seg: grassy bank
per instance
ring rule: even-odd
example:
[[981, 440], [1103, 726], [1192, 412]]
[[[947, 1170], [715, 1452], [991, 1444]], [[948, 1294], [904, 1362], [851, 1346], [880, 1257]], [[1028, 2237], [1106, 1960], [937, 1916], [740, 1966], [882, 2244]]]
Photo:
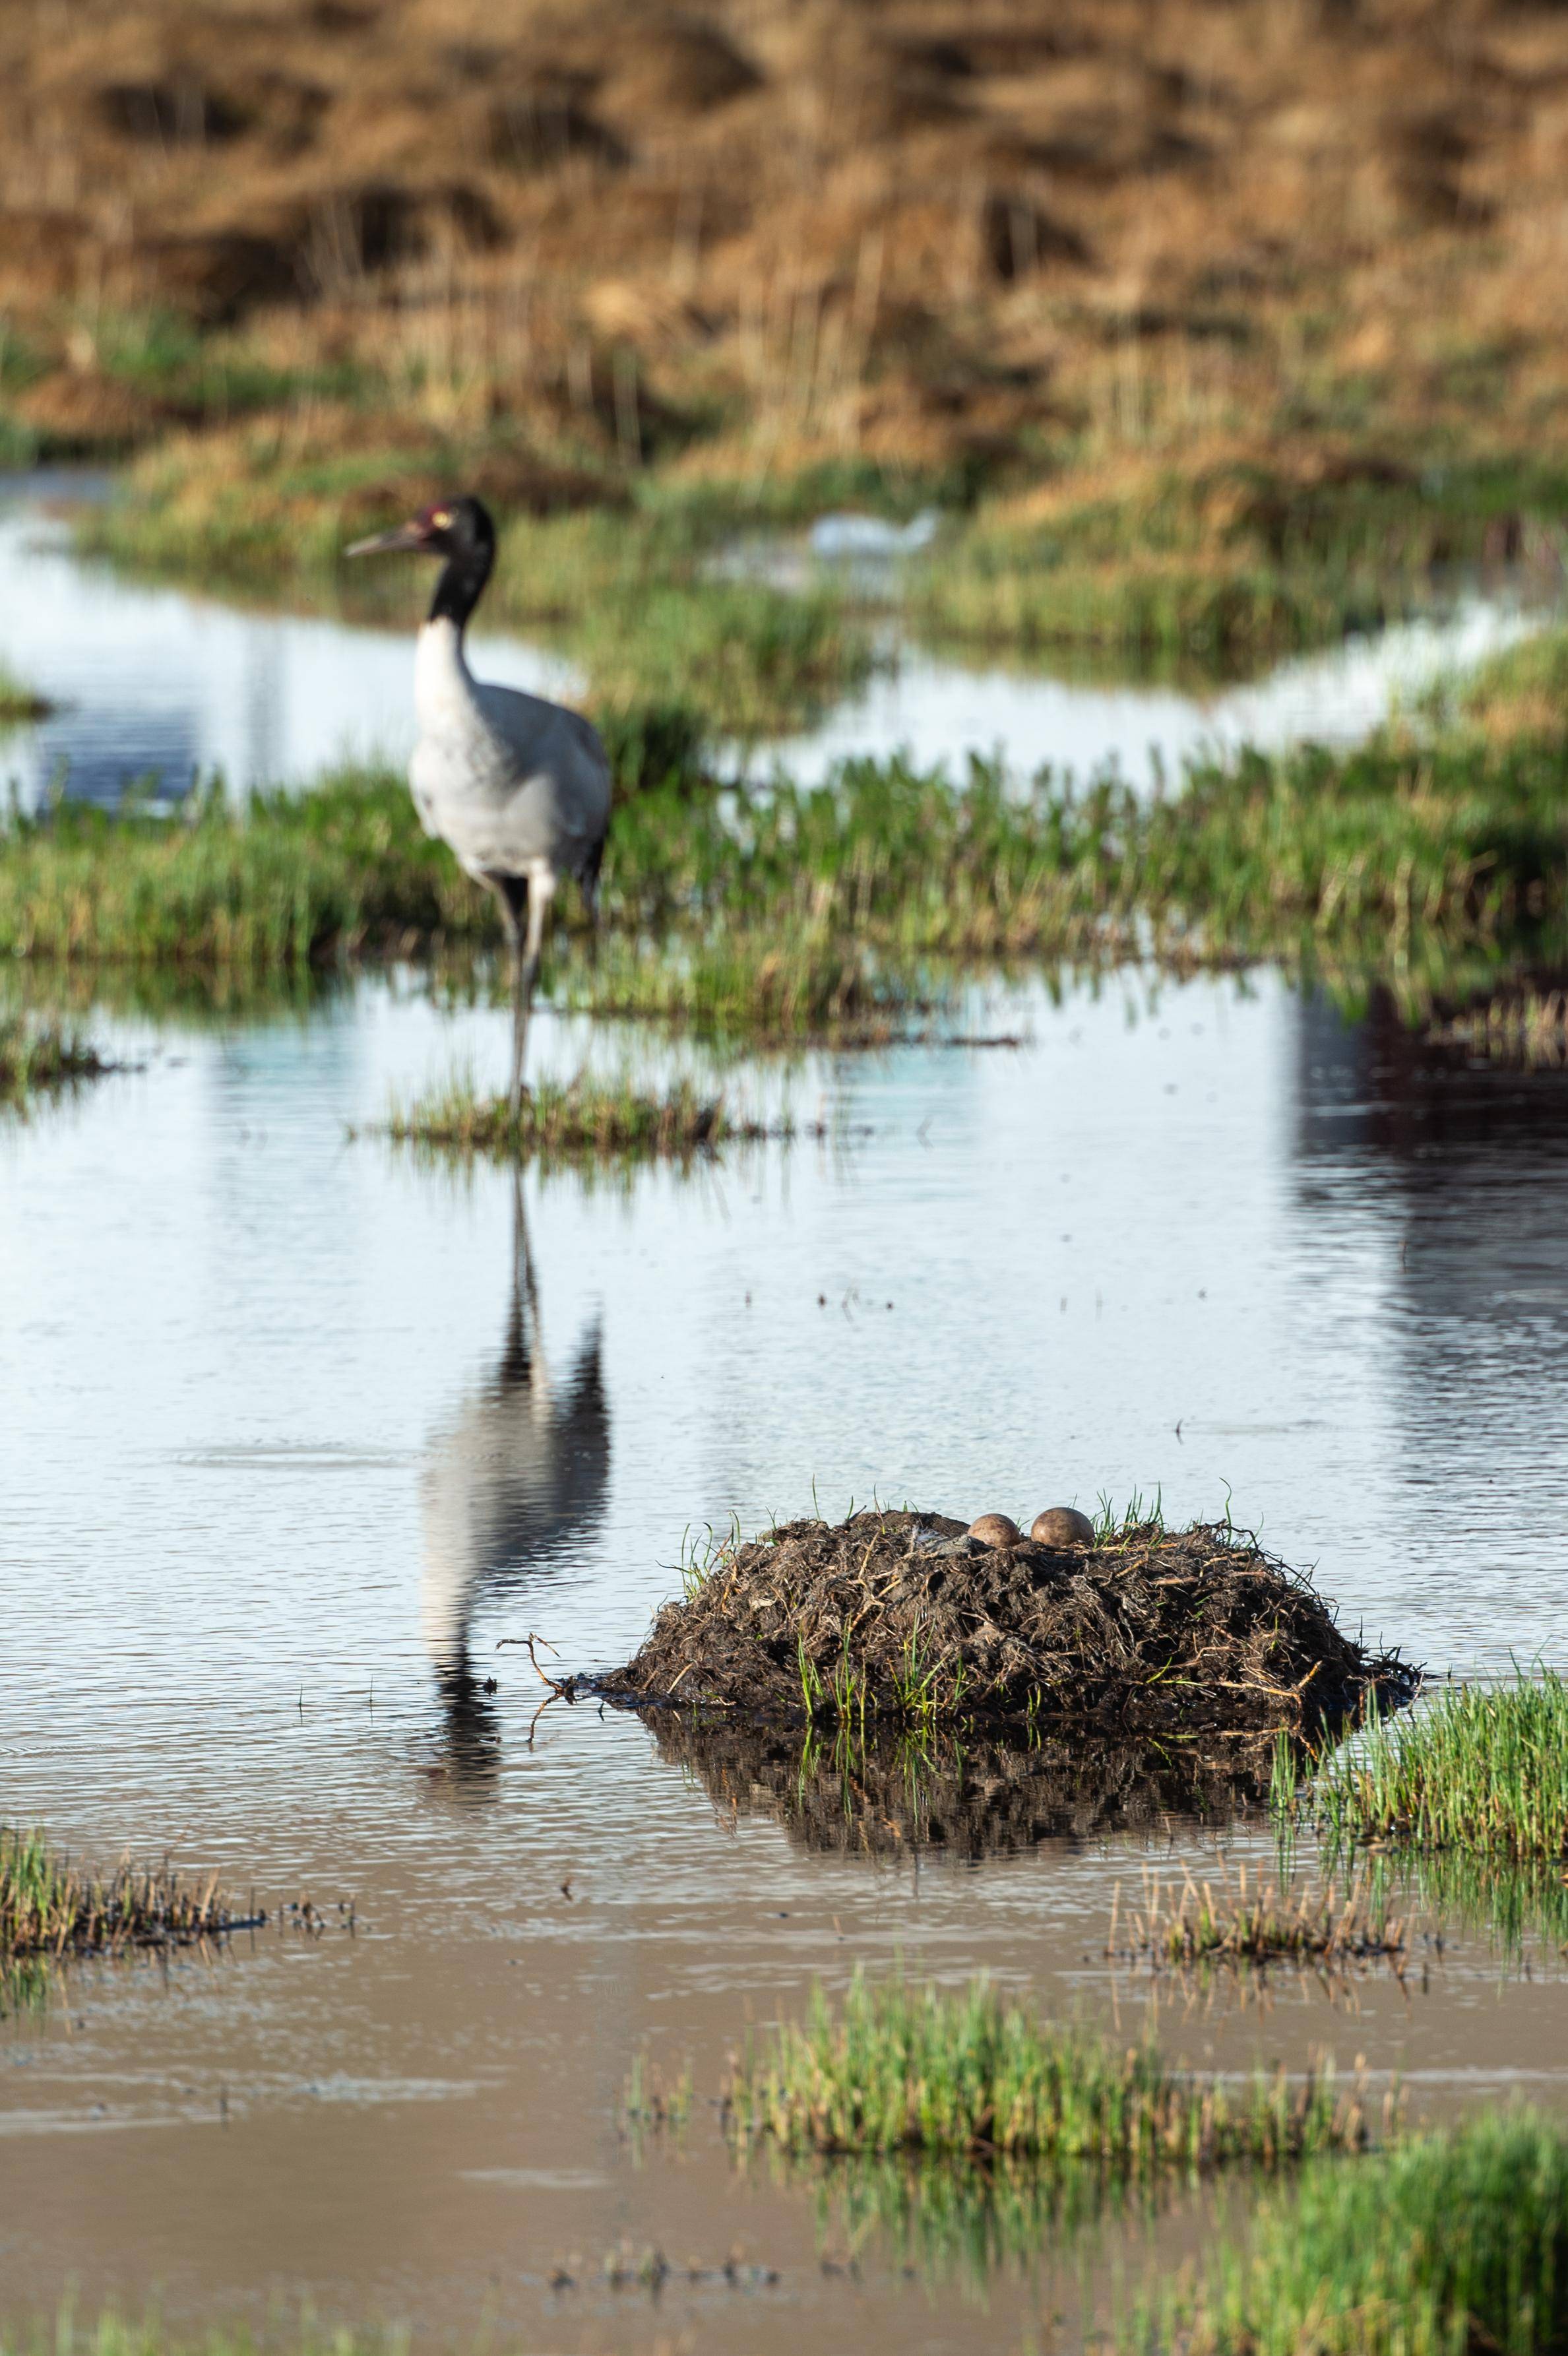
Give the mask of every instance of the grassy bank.
[[406, 951], [485, 936], [490, 925], [484, 901], [443, 848], [425, 838], [401, 780], [356, 774], [329, 778], [317, 794], [261, 796], [242, 813], [213, 793], [170, 819], [135, 812], [117, 815], [66, 801], [38, 819], [16, 818], [0, 832], [0, 954], [66, 964], [124, 964], [187, 969], [240, 988], [372, 951]]
[[[867, 676], [874, 660], [869, 631], [829, 582], [798, 594], [757, 583], [711, 579], [705, 571], [717, 549], [770, 510], [745, 485], [671, 487], [650, 481], [595, 505], [505, 515], [496, 573], [485, 593], [481, 626], [514, 628], [557, 649], [581, 668], [593, 705], [612, 717], [652, 702], [699, 710], [713, 732], [747, 740], [799, 727]], [[114, 499], [82, 510], [76, 528], [80, 546], [144, 575], [222, 584], [238, 594], [343, 610], [355, 617], [414, 620], [428, 601], [433, 575], [428, 566], [389, 559], [375, 567], [345, 562], [347, 544], [455, 483], [491, 481], [496, 455], [439, 440], [417, 456], [376, 445], [319, 451], [299, 432], [254, 429], [179, 444], [133, 468]]]
[[742, 2141], [767, 2139], [785, 2151], [970, 2153], [980, 2150], [1057, 2161], [1089, 2162], [1125, 2179], [1168, 2167], [1200, 2168], [1243, 2159], [1273, 2164], [1313, 2151], [1359, 2148], [1367, 2132], [1360, 2103], [1323, 2073], [1293, 2085], [1282, 2076], [1233, 2085], [1194, 2078], [1168, 2065], [1151, 2046], [1113, 2046], [1086, 2030], [1043, 2021], [1028, 2007], [976, 1981], [961, 1993], [912, 1989], [901, 1978], [871, 1984], [858, 1974], [838, 2005], [816, 1989], [804, 2021], [781, 2025], [737, 2065], [728, 2094], [729, 2123]]
[[1568, 1683], [1552, 1671], [1499, 1687], [1444, 1687], [1414, 1713], [1389, 1722], [1373, 1716], [1365, 1735], [1331, 1756], [1309, 1785], [1303, 1802], [1331, 1837], [1349, 1846], [1373, 1841], [1495, 1852], [1509, 1859], [1568, 1859]]
[[77, 1869], [38, 1833], [0, 1828], [0, 1964], [10, 1965], [33, 1958], [115, 1953], [130, 1947], [185, 1944], [222, 1934], [266, 1917], [251, 1915], [220, 1892], [214, 1878], [199, 1885], [189, 1884], [169, 1869], [138, 1870], [124, 1863], [105, 1878]]
[[1568, 2138], [1559, 2122], [1523, 2110], [1483, 2114], [1450, 2133], [1415, 2137], [1349, 2162], [1317, 2162], [1263, 2197], [1243, 2238], [1232, 2238], [1201, 2266], [1197, 2286], [1180, 2289], [1123, 2334], [1127, 2350], [1175, 2346], [1200, 2356], [1454, 2356], [1480, 2348], [1524, 2356], [1560, 2348], [1568, 2330]]
[[[1112, 778], [1076, 788], [1044, 776], [1022, 791], [981, 762], [961, 781], [896, 760], [848, 762], [820, 789], [779, 786], [746, 798], [712, 792], [679, 723], [656, 715], [629, 730], [603, 885], [604, 950], [594, 971], [571, 964], [558, 926], [554, 986], [569, 1003], [793, 1035], [837, 1030], [887, 1036], [943, 995], [956, 969], [1012, 960], [1154, 956], [1182, 965], [1270, 958], [1327, 972], [1347, 992], [1383, 977], [1410, 1002], [1568, 937], [1568, 746], [1533, 739], [1493, 746], [1470, 734], [1413, 742], [1389, 733], [1344, 755], [1316, 750], [1196, 766], [1180, 794], [1141, 800]], [[232, 990], [368, 956], [495, 942], [492, 904], [421, 830], [400, 777], [344, 770], [304, 796], [262, 795], [243, 814], [209, 797], [176, 822], [66, 806], [0, 830], [0, 955], [186, 969]], [[631, 789], [637, 776], [666, 778], [655, 790]]]
[[1568, 478], [1552, 465], [1465, 462], [1419, 476], [1407, 466], [1343, 452], [1330, 465], [1289, 449], [1216, 454], [1201, 440], [1189, 452], [1154, 452], [1060, 477], [987, 502], [933, 562], [912, 572], [910, 608], [917, 627], [938, 640], [1027, 651], [1076, 646], [1115, 648], [1147, 658], [1197, 652], [1232, 669], [1376, 625], [1431, 595], [1435, 579], [1457, 563], [1478, 563], [1505, 533], [1512, 544], [1548, 540], [1548, 519], [1561, 513]]
[[1115, 676], [1197, 666], [1200, 676], [1239, 675], [1419, 606], [1460, 563], [1477, 565], [1499, 536], [1540, 551], [1539, 590], [1550, 594], [1553, 519], [1568, 502], [1568, 468], [1504, 462], [1450, 466], [1429, 481], [1404, 468], [1346, 457], [1335, 480], [1294, 451], [1125, 453], [1115, 466], [1074, 466], [1019, 488], [946, 507], [933, 547], [891, 573], [869, 578], [816, 567], [792, 591], [715, 573], [722, 553], [752, 535], [789, 534], [837, 498], [886, 513], [954, 498], [947, 477], [807, 466], [788, 476], [641, 474], [625, 484], [573, 477], [573, 498], [542, 505], [535, 466], [505, 442], [433, 436], [416, 448], [315, 434], [307, 419], [183, 438], [136, 463], [112, 499], [78, 516], [79, 544], [133, 571], [378, 617], [412, 619], [429, 588], [423, 568], [347, 565], [345, 546], [455, 483], [488, 484], [500, 503], [514, 487], [483, 616], [552, 644], [581, 666], [595, 701], [609, 709], [663, 696], [700, 705], [718, 731], [747, 738], [802, 725], [871, 669], [873, 614], [890, 603], [918, 642], [1030, 658], [1079, 651]]

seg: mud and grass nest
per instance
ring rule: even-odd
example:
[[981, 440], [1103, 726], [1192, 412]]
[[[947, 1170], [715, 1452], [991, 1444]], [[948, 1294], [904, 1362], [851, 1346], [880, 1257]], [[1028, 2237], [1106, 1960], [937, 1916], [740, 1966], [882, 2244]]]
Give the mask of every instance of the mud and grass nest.
[[1373, 1654], [1346, 1634], [1309, 1583], [1231, 1525], [1200, 1524], [1175, 1532], [1153, 1521], [1132, 1522], [1081, 1546], [984, 1546], [942, 1515], [871, 1511], [836, 1526], [803, 1519], [720, 1548], [700, 1573], [688, 1573], [687, 1599], [665, 1605], [635, 1660], [601, 1681], [604, 1693], [635, 1707], [734, 1711], [768, 1723], [1085, 1725], [1147, 1734], [1302, 1730], [1353, 1716], [1371, 1690], [1386, 1708], [1409, 1698], [1418, 1676], [1395, 1655]]

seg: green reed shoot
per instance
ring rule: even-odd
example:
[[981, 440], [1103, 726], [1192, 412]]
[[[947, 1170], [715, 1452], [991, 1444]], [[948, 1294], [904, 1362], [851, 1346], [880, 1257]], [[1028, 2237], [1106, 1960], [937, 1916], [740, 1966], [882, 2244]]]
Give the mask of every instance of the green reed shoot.
[[1091, 1516], [1094, 1528], [1094, 1544], [1098, 1547], [1113, 1546], [1125, 1537], [1147, 1537], [1149, 1533], [1163, 1533], [1165, 1526], [1161, 1489], [1157, 1487], [1153, 1499], [1147, 1499], [1136, 1490], [1124, 1506], [1118, 1509], [1105, 1492], [1099, 1494], [1094, 1514]]
[[1547, 1670], [1504, 1686], [1444, 1687], [1410, 1715], [1385, 1720], [1372, 1708], [1365, 1731], [1326, 1761], [1303, 1799], [1328, 1835], [1349, 1844], [1375, 1840], [1495, 1852], [1517, 1859], [1568, 1858], [1568, 1683], [1555, 1671]]
[[739, 1515], [732, 1513], [729, 1528], [721, 1536], [711, 1523], [705, 1525], [700, 1536], [689, 1527], [684, 1532], [677, 1568], [686, 1601], [691, 1601], [716, 1571], [728, 1566], [741, 1538]]
[[1083, 2028], [1043, 2021], [1030, 2008], [976, 1979], [958, 1993], [911, 1987], [901, 1976], [873, 1984], [859, 1973], [837, 2005], [817, 1987], [803, 2020], [782, 2024], [738, 2063], [728, 2093], [726, 2115], [742, 2143], [765, 2138], [792, 2152], [990, 2151], [1064, 2161], [1090, 2161], [1128, 2179], [1169, 2167], [1200, 2168], [1243, 2158], [1273, 2163], [1317, 2150], [1359, 2147], [1367, 2127], [1358, 2094], [1340, 2093], [1328, 2067], [1297, 2083], [1260, 2075], [1238, 2086], [1195, 2077], [1167, 2063], [1151, 2045], [1116, 2046]]
[[1481, 2349], [1504, 2356], [1541, 2356], [1568, 2343], [1568, 2136], [1561, 2123], [1526, 2109], [1481, 2111], [1454, 2130], [1403, 2139], [1352, 2161], [1317, 2159], [1288, 2181], [1264, 2193], [1243, 2239], [1227, 2237], [1197, 2276], [1136, 2319], [1122, 2336], [1128, 2351], [1178, 2347], [1201, 2356], [1469, 2356]]

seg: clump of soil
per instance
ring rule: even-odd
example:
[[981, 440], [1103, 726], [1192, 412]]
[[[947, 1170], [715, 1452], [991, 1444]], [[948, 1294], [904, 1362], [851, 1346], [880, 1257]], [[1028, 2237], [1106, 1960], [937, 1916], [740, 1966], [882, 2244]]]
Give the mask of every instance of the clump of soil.
[[726, 1825], [742, 1817], [773, 1820], [805, 1852], [894, 1857], [914, 1850], [939, 1850], [969, 1862], [1022, 1853], [1049, 1839], [1084, 1843], [1115, 1833], [1150, 1831], [1178, 1815], [1216, 1824], [1265, 1802], [1270, 1789], [1271, 1735], [1177, 1744], [1047, 1735], [1025, 1743], [965, 1733], [929, 1741], [889, 1727], [860, 1740], [758, 1725], [735, 1714], [653, 1708], [644, 1714], [663, 1761], [685, 1767], [701, 1784]]
[[1023, 1540], [1012, 1547], [983, 1547], [953, 1520], [907, 1512], [864, 1512], [837, 1526], [803, 1519], [723, 1551], [688, 1600], [666, 1605], [635, 1660], [603, 1681], [603, 1691], [635, 1705], [720, 1708], [770, 1721], [1066, 1722], [1143, 1732], [1297, 1729], [1351, 1715], [1372, 1688], [1387, 1706], [1410, 1697], [1417, 1677], [1395, 1655], [1372, 1655], [1343, 1633], [1309, 1583], [1230, 1526], [1202, 1525], [1170, 1533], [1156, 1523], [1124, 1528], [1104, 1543], [1058, 1548]]

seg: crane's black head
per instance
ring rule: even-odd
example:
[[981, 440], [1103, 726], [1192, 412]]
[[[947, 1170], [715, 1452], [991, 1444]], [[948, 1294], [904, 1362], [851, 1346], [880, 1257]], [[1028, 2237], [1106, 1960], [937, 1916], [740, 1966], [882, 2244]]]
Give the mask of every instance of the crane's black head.
[[449, 618], [460, 627], [465, 623], [485, 587], [494, 562], [496, 536], [491, 516], [479, 498], [465, 496], [428, 505], [406, 523], [391, 530], [352, 544], [346, 552], [351, 556], [380, 552], [414, 552], [439, 556], [444, 561], [431, 605], [430, 619]]

